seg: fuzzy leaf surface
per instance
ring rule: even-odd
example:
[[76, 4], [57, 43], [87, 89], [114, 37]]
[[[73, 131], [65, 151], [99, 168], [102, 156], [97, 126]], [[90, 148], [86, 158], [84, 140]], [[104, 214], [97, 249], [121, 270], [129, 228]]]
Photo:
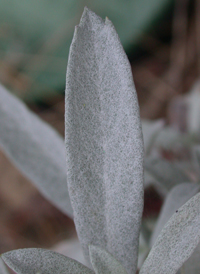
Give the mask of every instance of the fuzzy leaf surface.
[[137, 97], [132, 76], [130, 65], [121, 45], [117, 34], [112, 24], [108, 19], [104, 21], [86, 8], [84, 12], [80, 23], [76, 28], [70, 51], [67, 73], [66, 92], [66, 134], [67, 174], [69, 190], [73, 208], [77, 232], [87, 259], [89, 259], [88, 244], [99, 246], [107, 250], [126, 268], [128, 273], [135, 273], [137, 265], [138, 244], [143, 206], [143, 144]]
[[32, 112], [16, 97], [7, 91], [4, 87], [0, 85], [0, 146], [9, 158], [22, 173], [35, 184], [36, 187], [41, 191], [44, 196], [65, 213], [72, 217], [73, 213], [68, 193], [66, 176], [65, 155], [65, 148], [63, 140], [55, 130], [46, 123], [41, 120]]
[[197, 246], [200, 240], [200, 192], [193, 197], [186, 203], [174, 214], [163, 228], [151, 250], [140, 271], [140, 274], [176, 274], [179, 269], [183, 264], [191, 255]]
[[37, 274], [35, 273], [42, 274], [68, 274], [66, 273], [73, 274], [94, 274], [94, 272], [85, 266], [78, 262], [65, 256], [55, 252], [43, 249], [37, 248], [29, 248], [23, 249], [15, 250], [2, 254], [2, 258], [7, 265], [14, 271], [18, 274]]
[[124, 268], [113, 256], [103, 249], [96, 246], [91, 245], [89, 248], [90, 257], [93, 268], [94, 269], [96, 274], [127, 274], [126, 270]]
[[194, 183], [184, 183], [174, 187], [169, 193], [166, 199], [162, 208], [158, 219], [151, 238], [151, 242], [150, 244], [152, 247], [156, 239], [159, 235], [162, 229], [167, 222], [175, 212], [191, 198], [200, 191], [200, 187], [198, 184]]

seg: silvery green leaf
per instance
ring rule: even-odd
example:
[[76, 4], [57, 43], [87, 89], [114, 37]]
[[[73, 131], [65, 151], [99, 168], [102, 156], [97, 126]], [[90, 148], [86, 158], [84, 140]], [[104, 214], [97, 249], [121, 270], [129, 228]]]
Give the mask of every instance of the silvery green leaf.
[[161, 231], [164, 226], [173, 214], [184, 204], [192, 197], [199, 192], [200, 188], [199, 184], [193, 183], [184, 183], [174, 187], [169, 193], [164, 203], [162, 208], [157, 222], [152, 235], [150, 243], [150, 246], [153, 246], [154, 243]]
[[104, 21], [86, 8], [84, 12], [80, 23], [76, 28], [70, 51], [67, 73], [66, 92], [66, 140], [68, 185], [74, 213], [76, 228], [85, 254], [89, 261], [88, 245], [91, 244], [99, 246], [107, 250], [126, 268], [128, 273], [134, 273], [137, 267], [138, 242], [143, 206], [143, 144], [138, 103], [130, 66], [113, 26], [109, 20]]
[[182, 168], [180, 163], [176, 162], [172, 162], [159, 158], [154, 158], [150, 157], [146, 159], [145, 164], [145, 169], [150, 175], [154, 177], [156, 181], [157, 181], [167, 190], [169, 190], [174, 186], [180, 183], [187, 182], [190, 180], [189, 175], [186, 173], [184, 168]]
[[2, 259], [1, 258], [0, 256], [0, 274], [9, 274], [9, 272]]
[[34, 183], [43, 194], [47, 198], [57, 206], [57, 207], [70, 216], [72, 216], [72, 210], [68, 193], [66, 178], [65, 153], [65, 148], [63, 140], [56, 131], [46, 123], [41, 120], [25, 106], [22, 102], [0, 85], [0, 145], [2, 149], [13, 163], [17, 166], [22, 173]]
[[94, 274], [94, 272], [85, 266], [78, 262], [65, 256], [55, 252], [43, 249], [37, 248], [29, 248], [23, 249], [15, 250], [2, 254], [2, 258], [7, 265], [14, 271], [18, 274], [61, 274], [65, 273], [76, 274]]
[[142, 128], [144, 141], [144, 145], [146, 154], [148, 154], [150, 153], [155, 141], [157, 136], [163, 127], [164, 123], [164, 121], [160, 119], [155, 121], [147, 120], [144, 119], [140, 122], [142, 122]]
[[127, 274], [126, 270], [124, 268], [113, 256], [103, 249], [99, 247], [91, 245], [90, 244], [89, 249], [90, 257], [93, 268], [94, 269], [96, 274]]
[[197, 246], [200, 240], [200, 193], [198, 193], [180, 208], [174, 214], [163, 228], [151, 250], [140, 271], [140, 274], [175, 274], [185, 261], [190, 257], [194, 250]]

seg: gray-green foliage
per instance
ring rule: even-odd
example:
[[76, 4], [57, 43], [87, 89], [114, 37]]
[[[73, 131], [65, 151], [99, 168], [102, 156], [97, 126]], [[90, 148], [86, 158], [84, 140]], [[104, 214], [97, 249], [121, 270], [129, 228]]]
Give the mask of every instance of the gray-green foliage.
[[190, 257], [200, 240], [200, 233], [199, 229], [200, 225], [200, 193], [198, 193], [180, 208], [176, 211], [170, 219], [165, 225], [158, 237], [142, 267], [139, 274], [155, 274], [166, 273], [175, 274], [185, 261]]
[[[157, 239], [151, 250], [140, 271], [140, 274], [175, 274], [182, 265], [188, 259], [199, 243], [200, 237], [199, 224], [200, 226], [200, 192], [193, 197], [176, 212], [173, 215], [164, 227]], [[57, 253], [41, 249], [23, 249], [9, 252], [2, 255], [3, 260], [18, 274], [25, 274], [29, 273], [33, 274], [38, 273], [50, 274], [67, 272], [65, 273], [94, 273], [88, 268], [75, 261]], [[91, 261], [96, 274], [118, 273], [116, 269], [120, 270], [120, 273], [126, 273], [124, 267], [116, 259], [101, 248], [92, 246], [91, 245], [90, 250]], [[197, 262], [196, 256], [192, 258]], [[137, 272], [131, 272], [134, 274]]]
[[[160, 214], [153, 233], [151, 239], [151, 243], [150, 241], [151, 246], [154, 244], [156, 239], [164, 226], [173, 214], [177, 211], [179, 211], [179, 208], [194, 195], [199, 192], [200, 188], [199, 184], [193, 183], [184, 183], [174, 187], [169, 193], [165, 201]], [[198, 244], [198, 245], [191, 256], [183, 265], [180, 271], [178, 272], [179, 274], [184, 273], [194, 274], [198, 273], [200, 268], [199, 265], [200, 248], [200, 244]]]
[[[137, 98], [131, 74], [130, 66], [121, 46], [117, 35], [112, 25], [107, 18], [105, 22], [86, 8], [79, 25], [76, 29], [70, 52], [67, 74], [66, 97], [66, 133], [67, 173], [69, 192], [72, 202], [76, 227], [87, 260], [93, 270], [86, 267], [75, 261], [57, 253], [41, 249], [27, 249], [12, 251], [2, 255], [3, 260], [18, 274], [32, 273], [30, 274], [82, 273], [111, 274], [121, 273], [135, 274], [137, 269], [138, 246], [141, 218], [143, 206], [143, 146]], [[175, 274], [192, 253], [200, 241], [200, 194], [196, 194], [174, 214], [165, 225], [152, 248], [140, 271], [140, 274]]]
[[158, 237], [162, 229], [167, 222], [176, 211], [185, 203], [196, 194], [199, 192], [200, 188], [199, 184], [193, 183], [182, 183], [172, 188], [172, 189], [167, 196], [161, 211], [152, 235], [150, 244], [151, 248], [155, 242], [156, 238]]
[[74, 218], [78, 235], [86, 255], [88, 258], [88, 244], [98, 245], [112, 253], [116, 258], [124, 264], [130, 273], [135, 272], [137, 265], [137, 255], [139, 234], [143, 204], [143, 145], [138, 103], [130, 66], [113, 25], [108, 19], [104, 21], [86, 8], [80, 23], [76, 28], [70, 51], [67, 71], [66, 88], [66, 140], [67, 174], [69, 190], [74, 212]]
[[41, 120], [25, 106], [22, 102], [10, 93], [0, 84], [0, 147], [25, 176], [31, 180], [47, 198], [51, 200], [58, 208], [72, 217], [73, 213], [70, 202], [67, 186], [65, 160], [65, 151], [64, 142], [57, 132], [46, 123]]

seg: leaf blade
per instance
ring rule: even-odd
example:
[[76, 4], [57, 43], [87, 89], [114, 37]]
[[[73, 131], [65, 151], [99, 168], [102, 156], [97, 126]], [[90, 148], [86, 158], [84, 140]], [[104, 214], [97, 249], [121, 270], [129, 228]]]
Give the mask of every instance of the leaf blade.
[[18, 274], [36, 273], [61, 274], [65, 273], [82, 274], [94, 274], [94, 272], [90, 269], [78, 262], [65, 256], [55, 252], [43, 249], [37, 248], [29, 248], [23, 249], [15, 250], [2, 254], [2, 258], [7, 265]]
[[156, 239], [159, 235], [162, 229], [167, 222], [176, 211], [177, 210], [185, 203], [196, 194], [199, 192], [200, 188], [199, 184], [193, 183], [184, 183], [177, 186], [176, 186], [170, 191], [165, 201], [160, 213], [150, 241], [150, 246], [152, 247]]
[[76, 227], [83, 249], [88, 260], [89, 256], [88, 245], [91, 244], [99, 246], [107, 250], [128, 269], [130, 273], [135, 272], [137, 265], [138, 243], [141, 218], [143, 207], [143, 147], [142, 134], [139, 115], [139, 110], [136, 93], [129, 64], [114, 28], [108, 20], [104, 21], [89, 10], [85, 9], [81, 22], [76, 28], [70, 51], [70, 55], [68, 63], [66, 87], [66, 140], [68, 185], [74, 211]]
[[72, 217], [73, 213], [70, 202], [67, 186], [65, 160], [65, 147], [62, 139], [57, 132], [46, 123], [41, 120], [33, 113], [16, 97], [8, 92], [4, 87], [0, 85], [0, 146], [9, 158], [27, 178], [31, 180], [42, 193], [47, 198], [65, 213]]
[[140, 271], [140, 274], [157, 274], [161, 273], [166, 274], [175, 274], [178, 270], [183, 264], [191, 255], [198, 244], [200, 240], [200, 232], [199, 228], [200, 224], [200, 192], [193, 197], [178, 210], [170, 219], [164, 227], [161, 232], [151, 250]]

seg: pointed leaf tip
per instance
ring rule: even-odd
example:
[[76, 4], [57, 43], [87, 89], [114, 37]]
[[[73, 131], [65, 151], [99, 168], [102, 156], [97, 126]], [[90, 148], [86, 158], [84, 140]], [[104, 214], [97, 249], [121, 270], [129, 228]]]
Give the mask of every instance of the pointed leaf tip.
[[80, 21], [79, 26], [82, 27], [89, 27], [90, 25], [90, 28], [94, 28], [100, 24], [100, 25], [105, 23], [104, 22], [102, 18], [97, 15], [92, 11], [89, 8], [85, 7], [82, 15]]

